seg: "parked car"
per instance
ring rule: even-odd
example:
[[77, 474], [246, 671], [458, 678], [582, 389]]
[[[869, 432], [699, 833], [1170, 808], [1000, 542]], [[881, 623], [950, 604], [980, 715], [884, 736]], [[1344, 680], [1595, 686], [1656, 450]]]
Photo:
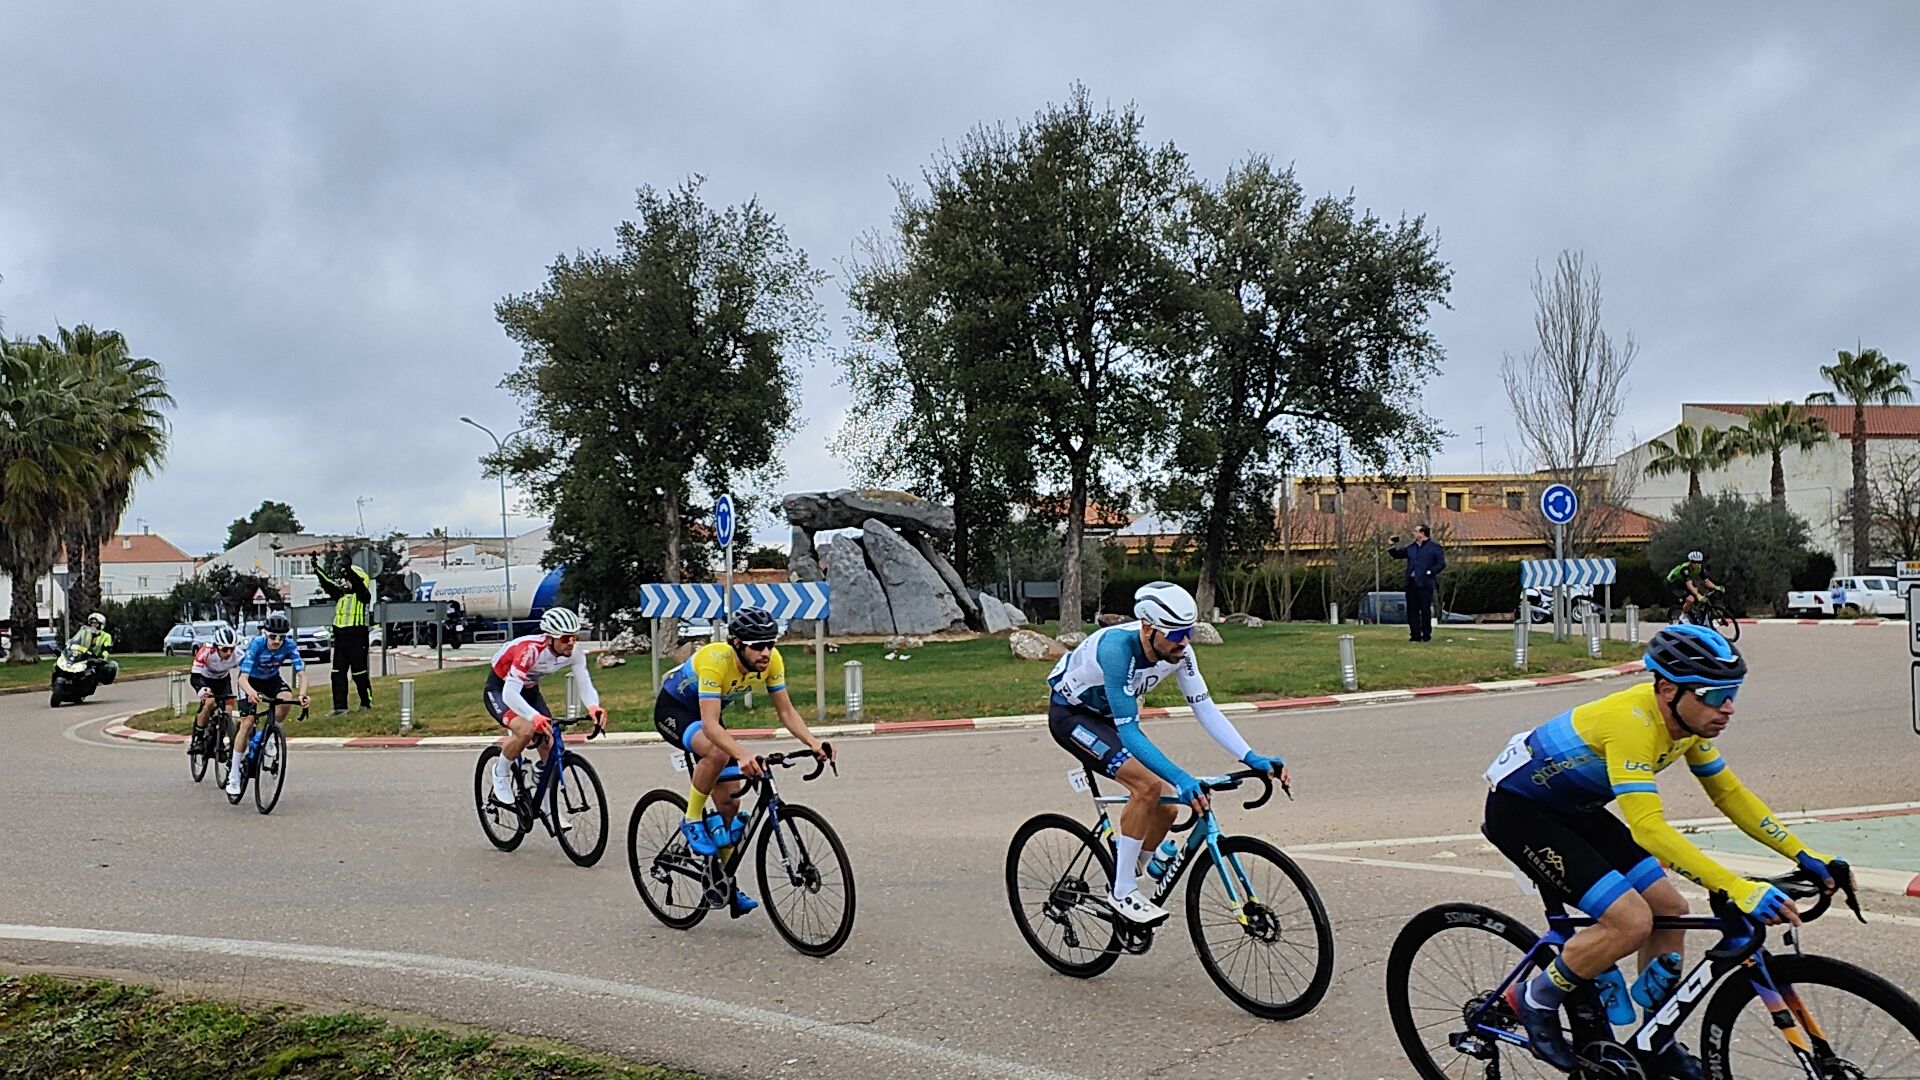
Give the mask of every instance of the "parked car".
[[[301, 658], [324, 664], [330, 660], [332, 644], [332, 631], [330, 627], [296, 627], [295, 632], [296, 648]], [[261, 620], [249, 620], [242, 625], [240, 633], [244, 645], [261, 634]]]
[[[36, 638], [38, 651], [41, 655], [56, 655], [60, 651], [57, 637], [52, 630], [43, 628], [37, 630]], [[11, 650], [11, 636], [9, 632], [0, 632], [0, 655]]]
[[200, 621], [178, 624], [169, 630], [163, 641], [163, 652], [165, 656], [192, 655], [201, 645], [210, 645], [217, 630], [228, 625], [223, 621]]
[[[1406, 596], [1404, 591], [1367, 592], [1360, 605], [1358, 617], [1361, 623], [1388, 625], [1406, 625], [1408, 621]], [[1471, 616], [1445, 611], [1438, 613], [1438, 621], [1443, 624], [1470, 624], [1474, 621]]]
[[1788, 594], [1785, 606], [1789, 615], [1801, 617], [1831, 617], [1841, 608], [1851, 604], [1869, 615], [1904, 617], [1906, 609], [1905, 583], [1889, 577], [1873, 576], [1834, 577], [1826, 591], [1792, 592]]

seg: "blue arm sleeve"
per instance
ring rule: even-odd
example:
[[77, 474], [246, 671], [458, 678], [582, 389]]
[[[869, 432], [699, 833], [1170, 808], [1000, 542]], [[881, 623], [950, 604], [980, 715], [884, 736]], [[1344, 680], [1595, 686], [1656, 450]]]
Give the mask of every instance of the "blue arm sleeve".
[[1121, 742], [1132, 755], [1156, 774], [1174, 786], [1177, 791], [1184, 791], [1194, 786], [1194, 778], [1176, 765], [1146, 736], [1136, 719], [1116, 725]]

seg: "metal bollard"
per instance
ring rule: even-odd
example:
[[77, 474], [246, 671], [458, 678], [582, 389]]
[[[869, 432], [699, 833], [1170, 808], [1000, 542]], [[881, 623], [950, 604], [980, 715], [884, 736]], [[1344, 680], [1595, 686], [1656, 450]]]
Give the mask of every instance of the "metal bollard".
[[399, 733], [404, 734], [412, 728], [414, 720], [415, 698], [415, 680], [410, 678], [398, 680]]
[[1639, 606], [1634, 604], [1629, 604], [1625, 606], [1626, 632], [1626, 639], [1629, 645], [1637, 645], [1639, 641]]
[[852, 722], [862, 715], [864, 702], [863, 667], [860, 661], [848, 661], [843, 665], [844, 675], [844, 696], [847, 720]]
[[169, 673], [169, 685], [170, 701], [175, 717], [184, 716], [188, 710], [188, 699], [189, 677], [187, 673], [181, 672]]
[[570, 721], [576, 719], [580, 716], [580, 695], [578, 687], [569, 670], [565, 678], [565, 719]]
[[1350, 634], [1344, 634], [1339, 636], [1339, 648], [1342, 682], [1347, 691], [1357, 691], [1357, 666], [1355, 652], [1355, 636]]
[[1329, 624], [1334, 625], [1339, 625], [1341, 621], [1340, 616], [1339, 607], [1337, 603], [1332, 603], [1330, 607]]
[[1602, 644], [1600, 634], [1600, 622], [1597, 610], [1589, 605], [1585, 618], [1585, 628], [1587, 639], [1589, 657], [1598, 658], [1602, 656]]
[[1515, 632], [1513, 652], [1513, 667], [1517, 670], [1525, 672], [1528, 668], [1528, 651], [1530, 639], [1530, 612], [1523, 608], [1515, 623]]

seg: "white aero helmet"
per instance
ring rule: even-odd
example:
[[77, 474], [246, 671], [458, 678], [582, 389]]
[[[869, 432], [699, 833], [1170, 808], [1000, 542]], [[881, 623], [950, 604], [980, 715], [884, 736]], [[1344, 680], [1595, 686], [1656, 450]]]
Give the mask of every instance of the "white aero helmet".
[[238, 636], [235, 630], [229, 626], [223, 625], [215, 630], [211, 641], [217, 648], [233, 648], [238, 646]]
[[581, 623], [577, 615], [569, 609], [556, 607], [546, 611], [541, 620], [540, 627], [543, 633], [553, 636], [568, 635], [578, 635]]
[[1691, 562], [1704, 562], [1704, 554], [1697, 550], [1688, 552], [1687, 559]]
[[1157, 580], [1140, 587], [1135, 594], [1134, 616], [1156, 629], [1165, 632], [1189, 629], [1195, 625], [1197, 618], [1197, 605], [1187, 590], [1175, 583]]

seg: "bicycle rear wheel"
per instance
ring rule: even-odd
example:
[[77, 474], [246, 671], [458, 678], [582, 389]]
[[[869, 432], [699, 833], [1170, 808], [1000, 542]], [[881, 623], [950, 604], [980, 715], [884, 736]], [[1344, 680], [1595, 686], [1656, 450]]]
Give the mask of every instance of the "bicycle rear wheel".
[[[1769, 955], [1765, 968], [1784, 997], [1790, 992], [1806, 1010], [1795, 1033], [1804, 1033], [1809, 1015], [1820, 1032], [1811, 1049], [1818, 1075], [1825, 1077], [1920, 1077], [1920, 1004], [1883, 978], [1843, 961], [1813, 955]], [[1785, 1033], [1776, 1027], [1767, 1004], [1758, 997], [1753, 981], [1736, 971], [1710, 1000], [1703, 1025], [1703, 1059], [1713, 1080], [1773, 1080], [1808, 1076]]]
[[855, 887], [849, 861], [838, 835], [818, 813], [804, 806], [780, 804], [776, 820], [771, 814], [756, 843], [756, 870], [762, 897], [776, 930], [793, 948], [809, 956], [824, 957], [838, 950], [849, 937], [855, 918]]
[[[1505, 1031], [1522, 1032], [1519, 1021], [1503, 1000], [1495, 999], [1496, 991], [1538, 941], [1535, 932], [1503, 913], [1474, 904], [1450, 903], [1430, 908], [1411, 919], [1396, 937], [1388, 958], [1385, 987], [1390, 1018], [1404, 1052], [1421, 1080], [1476, 1080], [1489, 1076], [1535, 1080], [1563, 1080], [1565, 1074], [1538, 1061], [1525, 1049], [1468, 1029], [1467, 1018], [1478, 1013], [1486, 1024]], [[1455, 1039], [1468, 1041], [1457, 1049]]]
[[686, 816], [685, 798], [663, 788], [648, 792], [636, 805], [630, 817], [627, 839], [630, 871], [636, 888], [650, 912], [663, 923], [674, 929], [688, 929], [702, 920], [711, 909], [707, 904], [707, 873], [711, 860], [692, 853], [679, 829]]
[[555, 836], [567, 857], [579, 867], [592, 867], [601, 858], [607, 843], [609, 828], [604, 790], [595, 770], [583, 757], [569, 753], [565, 759], [561, 784], [552, 785], [548, 811], [555, 827]]
[[479, 757], [476, 767], [474, 783], [474, 801], [483, 831], [490, 843], [501, 851], [511, 852], [521, 844], [526, 831], [517, 807], [499, 804], [492, 796], [491, 766], [494, 761], [500, 758], [502, 752], [498, 744], [486, 748]]
[[214, 718], [209, 717], [203, 726], [190, 733], [187, 745], [187, 754], [190, 777], [194, 783], [200, 783], [204, 778], [213, 755], [217, 748], [217, 737]]
[[1006, 865], [1006, 882], [1012, 914], [1023, 938], [1043, 960], [1058, 971], [1077, 978], [1091, 978], [1111, 968], [1121, 954], [1118, 933], [1100, 897], [1112, 887], [1112, 855], [1081, 822], [1056, 814], [1041, 814], [1020, 826], [1010, 844]]
[[1248, 836], [1227, 836], [1217, 842], [1229, 877], [1245, 902], [1236, 907], [1209, 852], [1196, 859], [1186, 890], [1186, 915], [1193, 943], [1206, 971], [1222, 992], [1246, 1011], [1266, 1019], [1289, 1020], [1307, 1014], [1324, 998], [1333, 978], [1334, 946], [1330, 921], [1311, 881], [1288, 856], [1267, 842]]
[[276, 722], [271, 724], [261, 744], [254, 779], [254, 795], [258, 812], [263, 815], [270, 814], [277, 804], [283, 788], [287, 762], [287, 746], [283, 728]]
[[222, 792], [229, 778], [231, 767], [232, 741], [234, 730], [233, 721], [229, 714], [223, 712], [218, 714], [209, 722], [218, 726], [209, 733], [213, 741], [211, 751], [216, 790]]

